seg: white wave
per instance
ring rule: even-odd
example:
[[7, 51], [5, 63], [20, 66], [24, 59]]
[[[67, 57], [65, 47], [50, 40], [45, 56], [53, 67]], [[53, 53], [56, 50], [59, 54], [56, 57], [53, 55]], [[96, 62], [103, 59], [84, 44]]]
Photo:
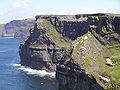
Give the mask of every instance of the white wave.
[[18, 69], [23, 71], [27, 73], [28, 74], [38, 76], [43, 77], [47, 76], [51, 78], [55, 78], [55, 72], [48, 72], [44, 70], [39, 70], [28, 68], [30, 67], [21, 66], [21, 64], [13, 64], [13, 66], [18, 67]]
[[11, 64], [16, 67], [20, 67], [22, 65], [20, 64]]

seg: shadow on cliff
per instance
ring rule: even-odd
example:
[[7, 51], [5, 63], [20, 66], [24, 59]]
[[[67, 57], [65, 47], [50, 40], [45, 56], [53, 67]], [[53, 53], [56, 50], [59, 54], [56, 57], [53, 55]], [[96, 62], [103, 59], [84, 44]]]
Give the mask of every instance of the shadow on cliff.
[[73, 40], [74, 40], [78, 37], [82, 36], [88, 32], [89, 31], [89, 27], [88, 22], [75, 22], [77, 21], [73, 22], [69, 21], [64, 21], [64, 22], [63, 26], [64, 24], [63, 29], [62, 35], [65, 37], [67, 37]]
[[92, 75], [86, 74], [85, 70], [81, 69], [79, 65], [74, 63], [74, 61], [72, 58], [71, 60], [66, 62], [66, 64], [62, 62], [61, 64], [60, 62], [58, 66], [57, 64], [56, 74], [56, 78], [59, 83], [59, 90], [104, 90], [103, 87], [102, 87], [98, 84], [96, 80]]

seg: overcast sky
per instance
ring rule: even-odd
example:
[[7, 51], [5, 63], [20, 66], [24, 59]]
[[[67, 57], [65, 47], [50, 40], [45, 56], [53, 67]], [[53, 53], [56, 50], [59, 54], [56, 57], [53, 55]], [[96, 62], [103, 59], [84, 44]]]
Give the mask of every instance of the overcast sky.
[[34, 18], [35, 15], [40, 14], [73, 14], [90, 13], [119, 13], [120, 15], [120, 0], [1, 0], [0, 3], [0, 23], [4, 23], [8, 22], [12, 20], [19, 19], [30, 18]]

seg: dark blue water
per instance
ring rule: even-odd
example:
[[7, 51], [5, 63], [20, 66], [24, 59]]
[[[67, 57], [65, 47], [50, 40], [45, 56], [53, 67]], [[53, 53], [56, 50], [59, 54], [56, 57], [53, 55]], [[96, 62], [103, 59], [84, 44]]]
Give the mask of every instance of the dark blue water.
[[[55, 80], [49, 77], [44, 77], [44, 75], [45, 74], [47, 73], [42, 74], [43, 72], [38, 72], [34, 70], [28, 69], [27, 70], [24, 68], [19, 66], [19, 60], [20, 62], [19, 57], [19, 45], [21, 41], [22, 40], [18, 38], [14, 39], [16, 38], [0, 38], [0, 90], [56, 90], [57, 86]], [[16, 65], [17, 63], [18, 67], [14, 65], [15, 63]], [[30, 70], [30, 74], [29, 72]], [[41, 75], [42, 75], [43, 75], [42, 77]], [[35, 73], [36, 72], [38, 73]]]

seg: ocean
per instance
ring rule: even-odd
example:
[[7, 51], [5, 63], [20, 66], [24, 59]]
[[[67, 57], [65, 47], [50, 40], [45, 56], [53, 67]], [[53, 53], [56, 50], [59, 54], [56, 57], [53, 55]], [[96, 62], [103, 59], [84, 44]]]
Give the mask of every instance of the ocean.
[[56, 80], [55, 82], [55, 73], [49, 73], [45, 71], [37, 70], [30, 69], [29, 67], [25, 67], [20, 65], [19, 50], [19, 44], [20, 44], [22, 40], [19, 38], [0, 38], [0, 90], [57, 90], [57, 86], [58, 87]]

